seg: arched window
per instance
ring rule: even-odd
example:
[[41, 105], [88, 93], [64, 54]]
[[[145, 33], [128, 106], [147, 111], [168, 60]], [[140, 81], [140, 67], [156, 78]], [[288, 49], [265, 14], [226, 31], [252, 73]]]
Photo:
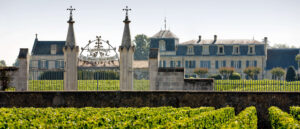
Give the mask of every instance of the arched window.
[[166, 49], [166, 42], [164, 40], [160, 40], [159, 43], [159, 47], [160, 51], [165, 51]]

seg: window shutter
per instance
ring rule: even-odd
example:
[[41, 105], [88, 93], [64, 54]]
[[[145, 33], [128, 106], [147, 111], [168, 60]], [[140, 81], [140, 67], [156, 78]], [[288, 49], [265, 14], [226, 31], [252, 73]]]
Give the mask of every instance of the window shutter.
[[234, 67], [234, 61], [231, 61], [231, 67]]
[[163, 67], [166, 67], [166, 61], [163, 61]]
[[55, 68], [59, 68], [59, 61], [55, 61]]
[[64, 68], [64, 61], [61, 61], [61, 68]]
[[162, 67], [162, 63], [163, 62], [159, 61], [159, 67]]
[[246, 67], [249, 67], [249, 61], [247, 59], [246, 63]]
[[46, 69], [48, 69], [48, 65], [49, 61], [48, 60], [44, 63], [46, 63]]
[[239, 68], [241, 68], [241, 63], [243, 62], [239, 61], [238, 69]]
[[257, 67], [257, 61], [255, 59], [254, 63], [254, 67]]
[[38, 60], [38, 67], [40, 70], [41, 66], [41, 62], [42, 61]]
[[188, 61], [185, 61], [185, 68], [188, 68]]
[[211, 67], [211, 64], [209, 60], [208, 62], [208, 69], [212, 68]]
[[197, 67], [196, 66], [196, 61], [193, 61], [193, 68]]
[[181, 67], [181, 63], [182, 62], [178, 61], [178, 67]]
[[215, 62], [215, 68], [218, 69], [219, 68], [218, 63], [220, 62], [216, 61]]

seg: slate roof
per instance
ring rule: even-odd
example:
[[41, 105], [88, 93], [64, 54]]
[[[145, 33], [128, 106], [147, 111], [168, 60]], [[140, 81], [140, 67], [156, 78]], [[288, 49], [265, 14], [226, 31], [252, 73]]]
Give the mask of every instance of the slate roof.
[[31, 55], [51, 55], [51, 45], [55, 44], [57, 47], [57, 51], [55, 55], [63, 55], [63, 48], [65, 45], [65, 41], [39, 41], [36, 39], [34, 43], [34, 45], [32, 49]]
[[185, 42], [179, 43], [182, 44], [214, 44], [212, 43], [217, 44], [263, 44], [265, 43], [256, 40], [242, 39], [222, 39], [218, 40], [218, 38], [216, 41], [212, 40], [201, 40], [200, 43], [197, 43], [198, 40], [190, 40]]
[[169, 30], [162, 30], [160, 31], [150, 38], [173, 38], [178, 39], [178, 37], [173, 33]]
[[295, 59], [296, 55], [299, 54], [300, 49], [295, 49], [289, 48], [287, 49], [268, 49], [267, 52], [267, 65], [266, 69], [269, 70], [276, 67], [288, 68], [290, 66], [294, 66], [296, 70], [297, 68], [298, 70], [298, 65]]

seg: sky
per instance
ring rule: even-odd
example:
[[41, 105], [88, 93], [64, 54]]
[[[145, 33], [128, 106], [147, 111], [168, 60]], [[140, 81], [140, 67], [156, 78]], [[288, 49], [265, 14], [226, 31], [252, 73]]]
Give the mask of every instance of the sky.
[[8, 65], [12, 65], [17, 57], [20, 48], [29, 48], [30, 53], [33, 46], [36, 32], [38, 35], [38, 39], [42, 41], [45, 40], [61, 41], [66, 39], [69, 13], [66, 9], [71, 5], [76, 9], [73, 13], [73, 18], [75, 22], [74, 26], [77, 45], [81, 47], [85, 46], [89, 40], [94, 40], [97, 35], [101, 35], [103, 39], [108, 40], [113, 46], [118, 48], [121, 42], [124, 25], [123, 21], [126, 13], [121, 10], [126, 6], [132, 9], [129, 13], [130, 25], [132, 40], [136, 34], [145, 34], [150, 37], [159, 31], [164, 28], [164, 19], [166, 16], [167, 24], [167, 29], [169, 29], [179, 37], [180, 42], [195, 39], [200, 35], [205, 39], [213, 39], [213, 35], [218, 35], [218, 39], [254, 39], [260, 41], [267, 36], [271, 45], [278, 43], [300, 47], [300, 7], [300, 0], [0, 0], [0, 60], [5, 60]]

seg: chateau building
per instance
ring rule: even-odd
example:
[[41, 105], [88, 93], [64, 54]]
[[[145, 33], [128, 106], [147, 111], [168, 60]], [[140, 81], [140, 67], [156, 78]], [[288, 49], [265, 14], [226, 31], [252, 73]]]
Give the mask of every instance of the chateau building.
[[199, 36], [198, 40], [192, 40], [184, 42], [179, 43], [179, 38], [173, 33], [169, 30], [162, 30], [151, 37], [150, 48], [158, 48], [160, 55], [159, 67], [184, 67], [185, 71], [185, 77], [197, 77], [193, 70], [196, 68], [207, 68], [209, 72], [206, 76], [219, 73], [217, 69], [224, 67], [233, 67], [236, 72], [240, 73], [243, 80], [248, 78], [243, 72], [244, 69], [248, 67], [259, 67], [261, 71], [258, 76], [254, 77], [257, 79], [272, 79], [272, 76], [270, 72], [271, 68], [280, 67], [286, 69], [290, 66], [294, 66], [298, 70], [298, 64], [295, 59], [296, 55], [299, 54], [299, 49], [267, 49], [268, 40], [266, 36], [263, 41], [252, 40], [228, 39], [218, 39], [216, 34], [212, 40], [206, 40]]

